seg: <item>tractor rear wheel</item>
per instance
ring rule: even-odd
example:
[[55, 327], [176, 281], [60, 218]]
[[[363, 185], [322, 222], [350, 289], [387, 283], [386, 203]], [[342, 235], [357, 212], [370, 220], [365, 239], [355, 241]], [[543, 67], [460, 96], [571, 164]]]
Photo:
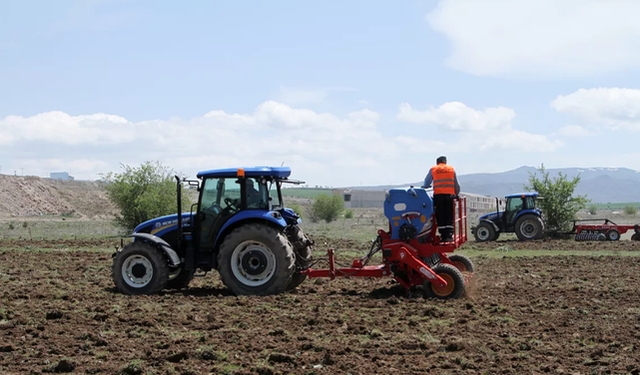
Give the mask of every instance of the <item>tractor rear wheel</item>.
[[432, 269], [437, 275], [444, 279], [447, 283], [446, 287], [440, 288], [427, 279], [423, 283], [423, 288], [425, 296], [431, 298], [447, 299], [451, 298], [455, 299], [460, 298], [463, 294], [465, 285], [463, 276], [459, 269], [450, 264], [441, 263], [432, 268]]
[[149, 294], [155, 294], [164, 288], [167, 284], [169, 272], [167, 261], [162, 253], [156, 247], [149, 243], [137, 241], [128, 244], [120, 251], [114, 257], [112, 268], [112, 278], [118, 290], [122, 293], [130, 295]]
[[607, 240], [612, 241], [618, 241], [620, 238], [620, 232], [616, 229], [611, 229], [606, 232], [606, 236]]
[[476, 228], [474, 234], [476, 242], [485, 242], [493, 240], [496, 234], [494, 227], [490, 224], [486, 222], [481, 222]]
[[266, 295], [284, 292], [289, 284], [295, 269], [295, 258], [292, 246], [286, 237], [279, 231], [267, 225], [259, 224], [246, 224], [235, 229], [227, 235], [220, 247], [218, 258], [218, 269], [223, 283], [237, 295]]
[[539, 239], [543, 238], [544, 225], [540, 217], [532, 214], [524, 215], [517, 219], [515, 227], [515, 232], [520, 241]]
[[453, 254], [446, 256], [453, 264], [456, 268], [462, 272], [468, 272], [473, 273], [475, 269], [474, 265], [470, 258], [465, 255], [461, 254]]
[[632, 241], [640, 241], [640, 233], [637, 233], [637, 232], [633, 234], [631, 238]]
[[178, 268], [174, 269], [170, 269], [169, 278], [165, 289], [179, 289], [186, 288], [192, 280], [194, 276], [195, 270], [186, 271], [184, 268]]

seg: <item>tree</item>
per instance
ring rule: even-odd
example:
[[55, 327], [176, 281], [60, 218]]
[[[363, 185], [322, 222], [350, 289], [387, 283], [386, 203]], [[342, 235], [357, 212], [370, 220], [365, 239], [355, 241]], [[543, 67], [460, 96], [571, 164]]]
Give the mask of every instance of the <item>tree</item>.
[[[543, 164], [536, 173], [529, 173], [528, 185], [523, 186], [528, 191], [535, 191], [539, 193], [542, 198], [537, 202], [542, 210], [548, 232], [554, 233], [565, 232], [571, 229], [571, 221], [576, 218], [576, 213], [581, 209], [585, 208], [589, 200], [584, 196], [573, 196], [574, 191], [580, 180], [580, 175], [574, 177], [571, 181], [567, 179], [567, 175], [559, 172], [557, 177], [553, 179], [549, 178], [549, 173], [545, 169]], [[541, 175], [541, 179], [538, 178], [538, 171]]]
[[[110, 172], [102, 177], [106, 183], [106, 188], [109, 199], [119, 208], [120, 213], [115, 220], [116, 224], [127, 231], [131, 231], [139, 224], [153, 218], [170, 214], [175, 214], [177, 209], [177, 201], [176, 188], [174, 176], [175, 172], [157, 162], [146, 161], [137, 168], [122, 164], [123, 173], [116, 173]], [[190, 200], [183, 194], [182, 208], [190, 206]]]
[[344, 209], [344, 203], [342, 197], [338, 194], [329, 195], [324, 193], [317, 196], [314, 201], [309, 212], [309, 217], [313, 223], [324, 219], [327, 223], [336, 219]]

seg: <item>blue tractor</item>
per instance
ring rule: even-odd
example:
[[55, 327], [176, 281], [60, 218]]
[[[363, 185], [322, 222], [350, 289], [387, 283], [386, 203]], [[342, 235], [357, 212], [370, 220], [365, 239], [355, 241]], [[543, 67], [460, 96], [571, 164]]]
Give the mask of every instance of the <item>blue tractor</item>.
[[[186, 288], [198, 270], [205, 273], [212, 270], [218, 271], [224, 284], [236, 295], [263, 295], [280, 293], [294, 288], [304, 281], [306, 274], [298, 272], [309, 268], [312, 256], [312, 242], [300, 229], [301, 218], [292, 210], [284, 207], [281, 189], [283, 184], [290, 183], [299, 184], [304, 182], [288, 179], [292, 171], [287, 167], [254, 167], [237, 169], [224, 169], [204, 171], [197, 174], [198, 180], [179, 179], [176, 175], [178, 204], [177, 214], [152, 219], [137, 226], [131, 235], [133, 241], [121, 247], [113, 256], [112, 277], [117, 289], [124, 294], [153, 294], [165, 289]], [[192, 205], [190, 212], [182, 214], [181, 199], [183, 182], [198, 189], [198, 202]]]
[[536, 200], [541, 199], [536, 192], [513, 194], [505, 196], [506, 201], [505, 210], [500, 212], [499, 207], [498, 199], [496, 199], [497, 211], [481, 216], [478, 225], [471, 230], [477, 242], [496, 241], [501, 233], [515, 233], [520, 240], [528, 240], [539, 239], [544, 236], [545, 227], [541, 209], [537, 207]]

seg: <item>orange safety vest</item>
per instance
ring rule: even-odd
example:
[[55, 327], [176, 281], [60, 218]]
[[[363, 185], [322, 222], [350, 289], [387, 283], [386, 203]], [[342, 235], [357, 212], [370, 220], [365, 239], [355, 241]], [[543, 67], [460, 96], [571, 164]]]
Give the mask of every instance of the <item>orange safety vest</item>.
[[431, 168], [431, 171], [433, 179], [433, 194], [446, 194], [455, 195], [455, 172], [453, 167], [446, 164], [439, 164]]

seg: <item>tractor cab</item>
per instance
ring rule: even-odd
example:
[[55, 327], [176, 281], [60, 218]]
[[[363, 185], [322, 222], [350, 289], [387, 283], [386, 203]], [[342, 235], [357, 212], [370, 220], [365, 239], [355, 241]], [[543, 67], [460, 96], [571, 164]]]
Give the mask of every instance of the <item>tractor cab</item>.
[[496, 197], [496, 211], [482, 216], [480, 218], [478, 226], [472, 228], [472, 231], [477, 241], [481, 242], [497, 240], [501, 233], [515, 233], [520, 240], [525, 240], [541, 238], [543, 236], [544, 226], [541, 209], [536, 206], [537, 199], [541, 199], [536, 191], [524, 193], [512, 194], [505, 196], [504, 211], [500, 210], [501, 203]]

